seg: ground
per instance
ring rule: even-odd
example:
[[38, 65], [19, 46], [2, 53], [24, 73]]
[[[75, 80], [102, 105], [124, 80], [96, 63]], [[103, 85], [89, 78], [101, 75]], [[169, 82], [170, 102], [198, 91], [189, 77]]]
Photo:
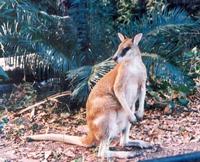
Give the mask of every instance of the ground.
[[[83, 108], [79, 112], [72, 115], [65, 113], [60, 113], [56, 110], [57, 108], [55, 103], [53, 104], [49, 103], [48, 107], [44, 104], [34, 108], [35, 112], [31, 111], [27, 111], [19, 115], [19, 111], [15, 112], [2, 112], [0, 120], [5, 122], [2, 130], [0, 133], [0, 161], [30, 162], [45, 161], [65, 162], [72, 161], [77, 162], [82, 161], [91, 162], [101, 160], [96, 158], [97, 148], [85, 148], [71, 145], [59, 142], [44, 141], [38, 142], [27, 142], [24, 137], [25, 135], [44, 133], [58, 133], [78, 135], [84, 135], [87, 130], [85, 119], [85, 109]], [[163, 109], [150, 109], [145, 111], [144, 119], [137, 124], [132, 126], [130, 135], [134, 139], [141, 139], [151, 143], [154, 147], [151, 149], [142, 150], [137, 148], [125, 148], [128, 150], [136, 151], [142, 153], [141, 155], [132, 159], [114, 159], [112, 160], [121, 162], [126, 161], [133, 161], [162, 157], [184, 153], [198, 151], [200, 151], [200, 93], [197, 94], [190, 96], [190, 103], [188, 108], [180, 107], [176, 107], [174, 112], [163, 111]], [[116, 146], [117, 150], [123, 149], [117, 146]], [[113, 146], [118, 145], [116, 141]], [[9, 120], [7, 124], [7, 119]]]

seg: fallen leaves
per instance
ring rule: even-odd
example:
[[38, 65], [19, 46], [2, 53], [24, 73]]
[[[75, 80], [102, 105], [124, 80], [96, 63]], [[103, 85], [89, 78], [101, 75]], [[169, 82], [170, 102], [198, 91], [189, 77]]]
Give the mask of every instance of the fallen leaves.
[[10, 94], [5, 94], [3, 97], [4, 101], [2, 102], [2, 106], [7, 109], [10, 110], [14, 111], [19, 110], [25, 107], [26, 106], [32, 105], [36, 100], [37, 96], [37, 93], [35, 89], [34, 91], [33, 85], [27, 82], [28, 83], [18, 84], [20, 85], [15, 85], [15, 87], [12, 93]]
[[[96, 157], [97, 149], [93, 148], [88, 148], [90, 149], [58, 142], [47, 141], [29, 142], [25, 141], [23, 137], [31, 134], [50, 133], [61, 133], [81, 136], [87, 133], [86, 118], [86, 113], [84, 107], [77, 114], [71, 114], [59, 111], [59, 103], [54, 101], [50, 101], [43, 104], [36, 105], [32, 111], [25, 111], [21, 114], [8, 112], [3, 113], [0, 118], [0, 127], [2, 124], [2, 131], [0, 134], [0, 150], [1, 148], [0, 157], [4, 160], [11, 160], [15, 161], [22, 159], [21, 161], [41, 161], [45, 162], [50, 161], [75, 161], [96, 161], [99, 159]], [[200, 119], [200, 93], [190, 96], [189, 108], [180, 107], [176, 107], [173, 112], [168, 106], [164, 109], [150, 109], [145, 112], [144, 120], [132, 126], [131, 132], [130, 134], [133, 139], [141, 139], [155, 145], [154, 149], [150, 150], [144, 150], [144, 154], [132, 160], [132, 161], [136, 161], [140, 159], [146, 159], [155, 157], [171, 155], [198, 150], [200, 150]], [[117, 160], [118, 161], [124, 161], [122, 160]]]

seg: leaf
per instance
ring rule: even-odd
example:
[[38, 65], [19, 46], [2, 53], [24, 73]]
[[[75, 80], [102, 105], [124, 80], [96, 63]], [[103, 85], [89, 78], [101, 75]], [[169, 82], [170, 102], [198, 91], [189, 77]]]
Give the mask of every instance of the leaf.
[[[45, 75], [46, 73], [51, 71], [55, 75], [62, 74], [63, 72], [76, 65], [79, 60], [73, 61], [76, 39], [75, 30], [71, 18], [67, 16], [50, 15], [44, 11], [40, 11], [31, 1], [19, 1], [11, 0], [6, 3], [0, 0], [0, 7], [2, 4], [2, 8], [0, 8], [1, 13], [5, 13], [9, 9], [13, 11], [13, 18], [11, 21], [6, 15], [2, 21], [0, 31], [0, 39], [3, 57], [13, 57], [13, 59], [8, 59], [10, 64], [22, 67], [22, 65], [25, 64], [23, 67], [26, 68], [30, 67], [34, 68], [30, 70], [26, 70], [26, 73], [30, 72]], [[33, 53], [40, 56], [33, 57], [30, 62], [27, 56]], [[23, 59], [18, 59], [18, 55], [23, 55]], [[40, 76], [35, 78], [41, 78]], [[29, 64], [31, 61], [31, 65]]]
[[[152, 85], [156, 84], [156, 88], [159, 88], [158, 87], [164, 91], [168, 91], [170, 87], [177, 90], [177, 91], [181, 91], [185, 93], [190, 93], [193, 89], [194, 91], [194, 82], [191, 77], [189, 77], [186, 73], [182, 72], [180, 68], [175, 66], [167, 61], [167, 60], [157, 55], [144, 53], [143, 55], [143, 59], [146, 66], [147, 70], [148, 77]], [[69, 82], [70, 82], [72, 94], [72, 100], [79, 105], [84, 105], [86, 101], [88, 95], [93, 86], [97, 83], [100, 78], [102, 77], [115, 66], [115, 62], [110, 59], [106, 60], [93, 66], [94, 67], [88, 66], [82, 67], [68, 72], [67, 76], [66, 77]], [[158, 94], [158, 89], [156, 89], [155, 92], [151, 90], [149, 92], [156, 100], [160, 102], [160, 94]]]
[[73, 101], [77, 104], [75, 105], [83, 106], [85, 103], [89, 93], [92, 88], [100, 78], [104, 76], [108, 71], [114, 67], [115, 63], [110, 58], [100, 63], [93, 66], [84, 66], [80, 68], [68, 71], [66, 75], [66, 79], [69, 83], [70, 81], [71, 92], [72, 90], [72, 94], [71, 96]]
[[127, 34], [131, 36], [137, 33], [142, 32], [144, 36], [140, 44], [141, 50], [148, 53], [155, 53], [165, 58], [171, 62], [176, 64], [178, 57], [182, 57], [183, 53], [186, 49], [191, 49], [196, 46], [199, 47], [200, 41], [200, 37], [198, 36], [200, 31], [200, 20], [195, 21], [189, 16], [187, 12], [180, 8], [176, 8], [171, 10], [166, 9], [162, 12], [158, 11], [153, 12], [150, 16], [145, 16], [138, 21], [133, 21], [128, 25], [124, 27], [122, 32]]
[[145, 64], [147, 69], [147, 73], [149, 78], [152, 83], [153, 80], [156, 84], [162, 86], [159, 88], [163, 89], [167, 89], [168, 87], [172, 87], [177, 90], [180, 91], [187, 93], [188, 93], [194, 90], [194, 86], [195, 84], [192, 78], [193, 77], [191, 77], [182, 71], [182, 69], [170, 63], [165, 59], [159, 56], [154, 54], [150, 54], [144, 53], [143, 56], [143, 60]]
[[169, 109], [173, 110], [175, 107], [175, 102], [174, 101], [170, 101], [168, 107], [169, 105]]
[[52, 153], [52, 151], [46, 151], [45, 150], [44, 155], [45, 160], [47, 160]]
[[7, 74], [0, 65], [0, 81], [1, 79], [4, 80], [9, 80], [9, 78]]
[[189, 102], [187, 98], [185, 98], [181, 97], [183, 98], [178, 98], [178, 101], [181, 106], [187, 106]]
[[89, 93], [89, 89], [88, 82], [89, 76], [92, 70], [92, 67], [90, 66], [83, 66], [83, 67], [73, 70], [68, 71], [66, 75], [66, 79], [70, 84], [70, 88], [72, 91], [72, 100], [76, 100], [77, 104], [78, 105], [83, 104], [86, 100], [87, 96]]

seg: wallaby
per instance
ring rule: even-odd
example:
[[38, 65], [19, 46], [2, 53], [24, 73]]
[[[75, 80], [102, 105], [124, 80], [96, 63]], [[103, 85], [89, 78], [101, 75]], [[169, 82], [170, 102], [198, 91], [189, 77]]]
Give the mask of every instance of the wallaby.
[[[109, 72], [105, 76], [101, 78], [93, 88], [90, 93], [86, 105], [86, 111], [87, 125], [89, 129], [87, 135], [83, 137], [71, 136], [69, 135], [53, 134], [35, 135], [27, 137], [32, 140], [47, 140], [60, 141], [72, 144], [74, 144], [86, 147], [90, 147], [95, 145], [99, 145], [98, 156], [101, 157], [109, 157], [128, 158], [133, 157], [137, 155], [137, 153], [132, 151], [110, 151], [109, 146], [112, 139], [120, 134], [120, 146], [138, 146], [142, 148], [148, 148], [152, 146], [150, 144], [141, 140], [129, 140], [129, 131], [132, 123], [137, 122], [137, 119], [142, 119], [144, 112], [144, 102], [146, 90], [146, 81], [147, 75], [145, 66], [142, 61], [141, 54], [138, 44], [142, 37], [142, 33], [137, 34], [133, 39], [124, 36], [120, 33], [118, 33], [118, 36], [121, 41], [116, 52], [113, 57], [113, 60], [117, 62], [117, 65]], [[137, 112], [135, 109], [135, 103], [139, 98], [139, 106]]]

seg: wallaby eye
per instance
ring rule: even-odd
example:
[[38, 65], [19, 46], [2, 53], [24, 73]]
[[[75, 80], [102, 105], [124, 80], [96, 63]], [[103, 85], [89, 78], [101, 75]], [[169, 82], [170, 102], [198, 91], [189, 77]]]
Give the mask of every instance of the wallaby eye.
[[127, 47], [123, 49], [120, 55], [121, 57], [125, 56], [127, 52], [130, 48], [131, 47]]

